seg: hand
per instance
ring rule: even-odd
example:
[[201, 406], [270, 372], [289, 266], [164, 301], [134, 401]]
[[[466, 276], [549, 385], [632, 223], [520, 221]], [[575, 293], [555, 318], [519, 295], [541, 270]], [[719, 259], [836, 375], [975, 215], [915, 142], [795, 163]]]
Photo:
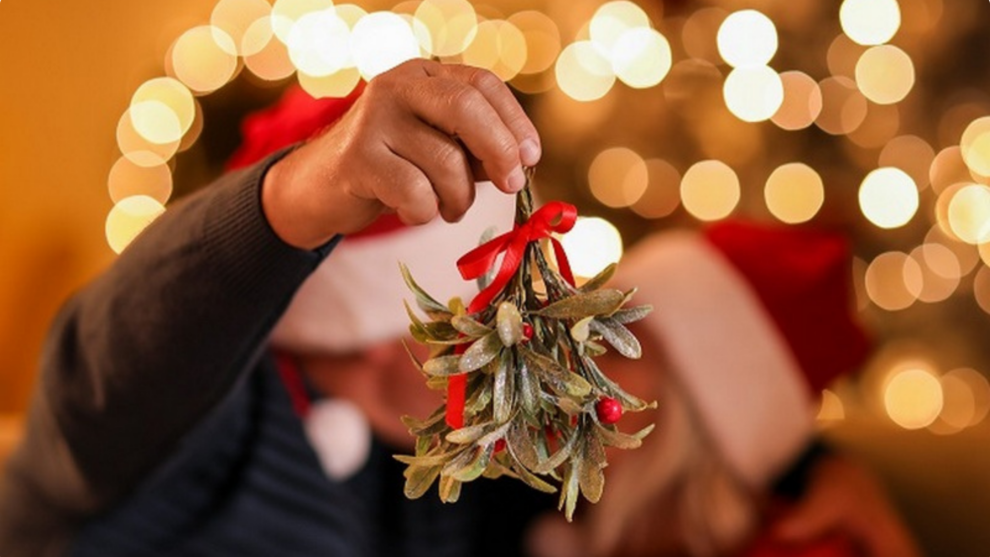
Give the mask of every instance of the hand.
[[317, 247], [336, 235], [362, 230], [384, 211], [394, 211], [405, 224], [422, 224], [440, 215], [447, 221], [457, 221], [474, 201], [474, 181], [490, 178], [500, 190], [513, 194], [526, 183], [522, 167], [536, 165], [542, 152], [537, 131], [505, 84], [498, 77], [486, 70], [425, 60], [412, 60], [374, 78], [354, 106], [338, 123], [273, 166], [265, 178], [262, 191], [262, 208], [275, 233], [289, 244], [306, 249]]
[[830, 456], [815, 465], [806, 494], [773, 526], [772, 535], [777, 541], [792, 544], [808, 543], [831, 534], [847, 536], [865, 557], [920, 557], [921, 553], [912, 537], [889, 504], [878, 482], [868, 471], [844, 457]]

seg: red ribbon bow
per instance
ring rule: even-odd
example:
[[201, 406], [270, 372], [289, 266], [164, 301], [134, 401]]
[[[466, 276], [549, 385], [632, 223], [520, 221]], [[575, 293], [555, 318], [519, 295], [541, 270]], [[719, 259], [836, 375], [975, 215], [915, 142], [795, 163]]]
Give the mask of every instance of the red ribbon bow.
[[[495, 266], [497, 256], [504, 252], [501, 265], [492, 282], [475, 297], [468, 307], [468, 313], [475, 313], [485, 308], [506, 285], [521, 264], [528, 244], [544, 238], [550, 238], [561, 274], [573, 286], [575, 281], [566, 255], [560, 242], [551, 236], [552, 232], [565, 233], [571, 230], [576, 222], [577, 209], [572, 205], [558, 201], [548, 203], [532, 214], [525, 224], [515, 226], [513, 230], [496, 237], [467, 253], [458, 260], [457, 265], [462, 277], [467, 280], [475, 279], [483, 275]], [[446, 423], [455, 430], [463, 427], [463, 415], [465, 406], [467, 374], [459, 374], [448, 377]], [[467, 348], [467, 344], [459, 344], [455, 352], [460, 354]]]

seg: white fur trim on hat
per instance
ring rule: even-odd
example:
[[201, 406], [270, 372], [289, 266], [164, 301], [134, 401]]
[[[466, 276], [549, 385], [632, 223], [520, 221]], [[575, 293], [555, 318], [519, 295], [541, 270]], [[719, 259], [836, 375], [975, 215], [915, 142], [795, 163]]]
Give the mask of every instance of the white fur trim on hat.
[[456, 267], [457, 259], [475, 247], [486, 229], [493, 226], [500, 234], [510, 229], [514, 221], [514, 197], [500, 192], [489, 182], [478, 184], [475, 202], [460, 222], [451, 224], [438, 218], [426, 225], [403, 228], [385, 233], [343, 240], [302, 285], [272, 334], [272, 343], [284, 349], [308, 352], [342, 352], [364, 348], [376, 343], [400, 338], [408, 333], [409, 319], [403, 307], [403, 299], [408, 300], [415, 309], [414, 297], [402, 279], [398, 263], [406, 264], [417, 283], [442, 304], [454, 296], [461, 296], [467, 304], [477, 291], [475, 282], [462, 279]]
[[624, 287], [638, 286], [635, 302], [652, 304], [655, 310], [642, 322], [667, 355], [672, 371], [692, 399], [700, 419], [727, 461], [750, 487], [762, 487], [784, 469], [813, 433], [813, 407], [800, 370], [785, 341], [744, 278], [717, 249], [696, 233], [672, 232], [648, 238], [628, 252], [620, 264], [616, 280]]

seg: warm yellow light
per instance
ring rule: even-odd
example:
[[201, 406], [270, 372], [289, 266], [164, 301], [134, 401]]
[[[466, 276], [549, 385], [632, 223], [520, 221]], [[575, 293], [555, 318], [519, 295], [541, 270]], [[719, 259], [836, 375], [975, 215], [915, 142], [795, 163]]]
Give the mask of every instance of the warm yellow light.
[[636, 88], [647, 88], [659, 84], [670, 70], [672, 61], [670, 45], [664, 36], [652, 28], [640, 27], [627, 30], [618, 38], [611, 51], [611, 59], [616, 76], [629, 86]]
[[643, 218], [654, 219], [665, 217], [671, 214], [678, 206], [680, 202], [679, 189], [681, 178], [680, 173], [669, 162], [659, 159], [649, 159], [645, 161], [648, 173], [648, 185], [646, 190], [640, 198], [631, 207], [634, 212]]
[[351, 29], [356, 25], [358, 21], [369, 13], [362, 7], [355, 4], [347, 4], [339, 4], [335, 6], [333, 12], [348, 25], [348, 28]]
[[910, 254], [913, 259], [918, 262], [922, 272], [922, 287], [917, 297], [921, 302], [934, 303], [945, 300], [954, 293], [960, 282], [960, 269], [958, 260], [951, 250], [940, 244], [924, 244], [915, 248]]
[[644, 160], [633, 150], [623, 147], [617, 147], [604, 150], [595, 157], [589, 169], [588, 176], [589, 185], [592, 193], [597, 200], [605, 205], [613, 208], [626, 207], [631, 205], [640, 199], [647, 188], [649, 179], [647, 166]]
[[299, 19], [308, 14], [333, 9], [333, 0], [276, 0], [271, 10], [271, 26], [275, 34], [282, 42], [287, 43], [292, 28]]
[[[942, 416], [944, 420], [948, 409], [953, 415], [952, 420], [961, 428], [975, 426], [984, 420], [990, 410], [990, 383], [984, 375], [971, 368], [958, 368], [949, 372], [942, 377], [943, 388], [948, 381], [958, 384], [953, 389], [965, 390], [969, 396], [963, 395], [963, 397], [972, 399], [960, 401], [962, 406], [969, 406], [969, 408], [954, 408], [954, 401], [950, 398], [949, 389], [944, 389], [946, 393], [946, 404]], [[964, 421], [964, 417], [969, 419]]]
[[138, 195], [144, 195], [150, 197], [163, 204], [167, 202], [172, 192], [172, 175], [168, 166], [164, 163], [152, 166], [139, 166], [126, 157], [122, 157], [115, 162], [110, 171], [108, 178], [108, 189], [111, 199], [116, 203], [125, 198]]
[[972, 121], [963, 132], [959, 147], [963, 159], [970, 170], [980, 176], [990, 176], [990, 117], [982, 117]]
[[776, 28], [770, 19], [759, 11], [749, 9], [736, 12], [728, 16], [720, 26], [717, 36], [717, 43], [719, 52], [723, 59], [730, 65], [737, 68], [766, 66], [773, 57], [778, 47], [778, 40]]
[[[257, 52], [263, 46], [263, 42], [259, 43], [254, 33], [258, 32], [253, 30], [249, 36], [249, 30], [255, 22], [262, 21], [270, 27], [271, 5], [264, 0], [219, 0], [212, 11], [210, 22], [213, 27], [221, 31], [231, 38], [235, 49], [227, 54], [238, 55], [249, 55]], [[217, 42], [222, 46], [227, 43], [221, 39]]]
[[608, 93], [615, 81], [615, 77], [610, 61], [602, 56], [595, 48], [590, 41], [577, 41], [564, 48], [557, 60], [555, 67], [555, 74], [558, 86], [566, 95], [576, 100], [585, 102], [599, 99]]
[[865, 290], [871, 301], [879, 307], [889, 311], [896, 311], [904, 309], [912, 305], [917, 299], [923, 288], [923, 274], [917, 261], [905, 253], [895, 251], [883, 253], [875, 258], [869, 265], [866, 270], [864, 281]]
[[417, 7], [414, 15], [415, 19], [423, 23], [429, 34], [430, 54], [438, 56], [453, 56], [462, 53], [473, 39], [477, 31], [478, 17], [472, 4], [465, 0], [426, 0]]
[[108, 244], [118, 254], [146, 227], [165, 211], [164, 206], [152, 197], [140, 195], [125, 198], [116, 203], [107, 216], [105, 227], [105, 233]]
[[959, 146], [951, 146], [943, 149], [936, 155], [931, 164], [929, 175], [932, 188], [938, 194], [942, 194], [954, 185], [973, 182], [973, 178], [964, 160]]
[[976, 402], [974, 394], [969, 384], [963, 379], [955, 375], [947, 374], [940, 379], [944, 400], [944, 404], [938, 417], [939, 421], [957, 431], [967, 428], [973, 420], [976, 413]]
[[533, 10], [528, 10], [513, 14], [507, 19], [522, 32], [525, 40], [527, 56], [525, 63], [519, 72], [523, 74], [534, 74], [542, 72], [550, 68], [553, 64], [561, 50], [560, 32], [555, 22], [543, 13]]
[[974, 297], [980, 307], [985, 313], [990, 314], [990, 267], [981, 265], [974, 279], [973, 288]]
[[[158, 143], [167, 143], [177, 140], [190, 129], [196, 114], [195, 101], [190, 91], [181, 83], [173, 78], [161, 77], [146, 81], [134, 93], [131, 100], [132, 116], [136, 130], [145, 138]], [[147, 105], [143, 108], [134, 109], [138, 105], [149, 102], [158, 104]], [[160, 120], [160, 125], [145, 126], [148, 124], [153, 124], [155, 120]], [[178, 130], [172, 128], [174, 124], [178, 124]], [[146, 117], [151, 121], [143, 121]], [[167, 110], [162, 110], [163, 105]]]
[[288, 49], [282, 41], [276, 39], [271, 30], [270, 21], [259, 20], [250, 27], [245, 35], [245, 41], [251, 40], [257, 49], [253, 54], [245, 55], [244, 60], [246, 66], [253, 74], [266, 81], [277, 81], [291, 76], [295, 71], [295, 67], [289, 56]]
[[187, 31], [177, 39], [171, 50], [171, 66], [177, 78], [194, 93], [205, 94], [220, 88], [232, 78], [237, 68], [237, 57], [229, 53], [236, 50], [233, 40], [221, 29], [211, 26], [198, 26]]
[[561, 242], [568, 257], [572, 270], [577, 277], [593, 277], [610, 264], [618, 262], [621, 258], [623, 251], [623, 242], [620, 234], [616, 227], [606, 220], [595, 217], [578, 217], [577, 221], [571, 231], [561, 237]]
[[857, 89], [853, 80], [843, 77], [835, 76], [822, 80], [819, 84], [823, 101], [822, 110], [814, 122], [818, 127], [827, 133], [834, 135], [848, 134], [856, 130], [862, 123], [867, 115], [867, 100]]
[[730, 167], [721, 161], [713, 160], [697, 162], [685, 172], [681, 182], [681, 196], [684, 207], [687, 211], [700, 220], [709, 221], [717, 220], [728, 216], [735, 208], [739, 201], [741, 195], [738, 177]]
[[727, 106], [734, 115], [746, 122], [757, 122], [769, 119], [776, 113], [782, 104], [784, 96], [783, 85], [779, 75], [772, 69], [766, 66], [754, 67], [736, 68], [727, 76], [723, 89], [724, 98]]
[[847, 35], [839, 33], [833, 40], [826, 53], [826, 61], [829, 72], [832, 76], [839, 76], [852, 79], [855, 75], [855, 65], [861, 55], [865, 50], [863, 46], [853, 42]]
[[917, 187], [909, 175], [897, 168], [887, 167], [874, 170], [864, 178], [859, 190], [859, 203], [862, 212], [867, 219], [878, 227], [888, 229], [903, 226], [913, 218], [919, 206], [919, 197]]
[[822, 205], [824, 200], [824, 188], [822, 180], [818, 173], [810, 167], [802, 163], [789, 163], [781, 166], [774, 170], [768, 178], [764, 192], [767, 207], [773, 215], [783, 222], [790, 224], [794, 224], [808, 221], [815, 216]]
[[479, 24], [474, 38], [462, 54], [463, 62], [469, 65], [490, 70], [497, 75], [504, 81], [510, 80], [518, 74], [525, 64], [527, 56], [527, 44], [523, 33], [512, 23], [502, 20], [487, 20]]
[[650, 28], [650, 21], [645, 12], [637, 5], [626, 0], [605, 2], [597, 9], [589, 24], [589, 32], [590, 40], [603, 56], [610, 59], [613, 50], [623, 34], [632, 29], [643, 28]]
[[844, 406], [841, 399], [835, 393], [827, 389], [823, 389], [822, 394], [819, 412], [816, 418], [819, 423], [831, 423], [843, 420], [845, 416]]
[[805, 73], [798, 71], [788, 71], [780, 74], [783, 91], [783, 99], [781, 105], [771, 119], [778, 126], [786, 130], [797, 130], [809, 127], [814, 121], [822, 110], [822, 94], [817, 82]]
[[183, 131], [178, 117], [172, 109], [160, 101], [150, 100], [136, 103], [131, 105], [130, 110], [131, 119], [135, 130], [139, 135], [150, 142], [158, 144], [166, 144], [177, 142], [181, 139]]
[[925, 245], [932, 244], [938, 244], [950, 249], [957, 258], [960, 269], [960, 277], [967, 275], [973, 270], [980, 261], [980, 255], [974, 252], [971, 245], [961, 242], [943, 229], [940, 224], [935, 224], [929, 230], [925, 237]]
[[361, 19], [354, 27], [351, 34], [351, 46], [353, 59], [363, 78], [367, 80], [408, 60], [419, 57], [420, 53], [420, 46], [409, 25], [401, 16], [388, 12], [374, 12]]
[[915, 80], [915, 73], [913, 64], [910, 58], [903, 50], [891, 45], [883, 45], [870, 48], [860, 56], [855, 72], [857, 86], [868, 99], [879, 104], [889, 104], [896, 103], [904, 99], [914, 86]]
[[178, 140], [163, 144], [154, 143], [148, 140], [136, 131], [131, 114], [131, 109], [127, 109], [119, 120], [116, 131], [116, 137], [119, 150], [130, 161], [140, 166], [149, 167], [160, 165], [168, 161], [177, 151], [179, 144]]
[[911, 135], [906, 135], [893, 138], [883, 147], [878, 160], [881, 167], [889, 166], [903, 169], [921, 189], [929, 185], [929, 170], [935, 155], [933, 148], [924, 140], [917, 136]]
[[889, 417], [897, 424], [906, 429], [920, 429], [932, 424], [943, 408], [943, 394], [940, 379], [928, 370], [912, 368], [897, 372], [887, 382], [884, 389], [884, 405]]
[[964, 242], [974, 245], [990, 241], [990, 188], [981, 184], [970, 184], [963, 187], [954, 192], [948, 206], [948, 222], [954, 235]]
[[360, 74], [356, 68], [351, 67], [342, 69], [327, 76], [319, 77], [310, 76], [301, 72], [297, 75], [300, 86], [308, 93], [315, 98], [338, 98], [345, 97], [352, 92], [360, 80]]
[[900, 26], [901, 20], [900, 11], [897, 0], [844, 0], [840, 8], [840, 22], [844, 33], [857, 43], [864, 45], [879, 45], [887, 42], [895, 35]]
[[350, 27], [332, 11], [324, 10], [306, 14], [300, 17], [291, 28], [286, 42], [291, 60], [299, 71], [313, 77], [324, 77], [352, 65], [350, 49]]
[[684, 22], [681, 32], [681, 38], [684, 50], [690, 59], [696, 59], [715, 64], [719, 64], [723, 62], [718, 50], [717, 41], [711, 41], [712, 37], [717, 36], [718, 31], [728, 14], [724, 9], [716, 7], [709, 7], [696, 10]]
[[985, 243], [978, 244], [978, 254], [979, 258], [986, 266], [990, 267], [990, 242]]

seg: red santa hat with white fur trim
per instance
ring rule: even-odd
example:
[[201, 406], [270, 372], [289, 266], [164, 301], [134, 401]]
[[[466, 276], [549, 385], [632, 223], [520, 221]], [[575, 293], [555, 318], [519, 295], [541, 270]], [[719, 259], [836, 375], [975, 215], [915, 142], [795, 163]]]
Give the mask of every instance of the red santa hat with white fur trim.
[[838, 376], [863, 364], [870, 346], [852, 313], [850, 255], [844, 237], [824, 231], [726, 221], [699, 233], [682, 231], [653, 235], [631, 249], [620, 262], [616, 283], [639, 286], [636, 302], [652, 304], [655, 310], [644, 320], [645, 329], [664, 350], [675, 374], [693, 401], [697, 414], [726, 461], [750, 487], [762, 487], [783, 471], [812, 435], [819, 390]]

